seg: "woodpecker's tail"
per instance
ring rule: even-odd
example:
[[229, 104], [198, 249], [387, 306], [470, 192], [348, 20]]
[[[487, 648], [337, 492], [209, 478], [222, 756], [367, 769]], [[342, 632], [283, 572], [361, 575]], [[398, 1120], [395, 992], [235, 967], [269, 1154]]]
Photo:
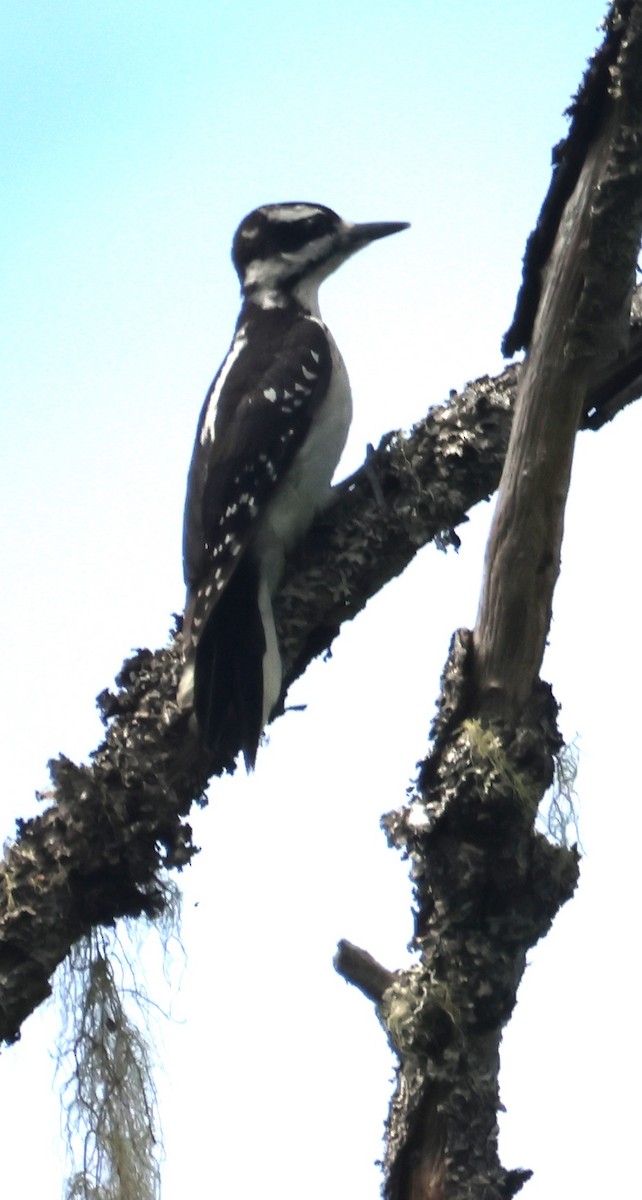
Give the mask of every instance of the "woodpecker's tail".
[[[242, 559], [208, 618], [196, 644], [193, 664], [186, 664], [186, 674], [193, 669], [193, 705], [203, 743], [207, 750], [223, 762], [231, 764], [241, 749], [248, 770], [253, 769], [263, 728], [279, 695], [281, 683], [280, 666], [270, 599], [260, 586], [258, 564], [247, 554]], [[278, 683], [274, 683], [274, 653], [278, 658]]]

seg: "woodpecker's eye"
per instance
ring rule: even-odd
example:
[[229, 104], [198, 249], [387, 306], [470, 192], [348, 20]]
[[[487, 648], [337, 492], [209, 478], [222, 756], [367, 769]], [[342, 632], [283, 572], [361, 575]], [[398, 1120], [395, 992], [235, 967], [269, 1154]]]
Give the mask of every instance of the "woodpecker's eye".
[[287, 251], [295, 251], [329, 234], [334, 228], [335, 223], [330, 220], [323, 212], [303, 217], [295, 221], [275, 225], [271, 231], [275, 249], [281, 249]]

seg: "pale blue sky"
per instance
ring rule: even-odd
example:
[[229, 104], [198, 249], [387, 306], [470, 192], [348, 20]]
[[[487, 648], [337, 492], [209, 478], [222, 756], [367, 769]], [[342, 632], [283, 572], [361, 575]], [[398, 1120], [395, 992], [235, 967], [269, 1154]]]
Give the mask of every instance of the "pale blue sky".
[[[9, 836], [15, 817], [38, 811], [33, 789], [46, 786], [46, 760], [59, 751], [84, 758], [101, 733], [93, 702], [132, 646], [160, 644], [182, 599], [180, 534], [185, 477], [201, 399], [229, 343], [237, 311], [237, 283], [228, 258], [233, 231], [245, 212], [266, 200], [318, 200], [354, 220], [410, 220], [412, 230], [366, 251], [324, 286], [321, 306], [349, 365], [356, 415], [342, 471], [361, 461], [366, 443], [412, 421], [470, 377], [501, 369], [500, 338], [511, 317], [524, 245], [548, 183], [551, 147], [564, 133], [563, 114], [597, 39], [602, 0], [445, 4], [415, 0], [385, 6], [334, 0], [321, 4], [222, 2], [37, 3], [5, 0], [0, 9], [1, 343], [2, 461], [3, 794], [2, 831]], [[177, 1007], [185, 1022], [165, 1031], [166, 1200], [231, 1190], [241, 1198], [261, 1190], [295, 1200], [305, 1171], [307, 1200], [332, 1194], [374, 1196], [391, 1062], [369, 1006], [333, 975], [331, 955], [341, 935], [360, 942], [392, 967], [403, 963], [410, 930], [406, 868], [385, 849], [378, 816], [401, 802], [425, 740], [451, 629], [475, 620], [488, 506], [465, 528], [459, 557], [429, 550], [341, 636], [330, 664], [315, 664], [292, 697], [308, 708], [277, 723], [252, 777], [216, 786], [197, 826], [202, 852], [185, 877], [188, 962]], [[640, 595], [636, 562], [641, 414], [633, 409], [602, 434], [580, 439], [547, 672], [563, 708], [564, 731], [581, 736], [582, 835], [587, 851], [580, 894], [533, 959], [504, 1052], [504, 1161], [537, 1169], [527, 1200], [627, 1191], [627, 1149], [638, 1135], [634, 1115], [610, 1099], [642, 1067], [629, 954], [635, 931], [639, 783], [630, 762], [637, 735], [639, 659], [623, 661], [624, 633], [637, 627]], [[42, 1200], [59, 1196], [57, 1103], [47, 1051], [56, 1024], [52, 1012], [36, 1014], [0, 1065], [0, 1094], [7, 1193]], [[244, 1127], [248, 1089], [260, 1121], [249, 1157]], [[598, 955], [615, 928], [607, 978]]]

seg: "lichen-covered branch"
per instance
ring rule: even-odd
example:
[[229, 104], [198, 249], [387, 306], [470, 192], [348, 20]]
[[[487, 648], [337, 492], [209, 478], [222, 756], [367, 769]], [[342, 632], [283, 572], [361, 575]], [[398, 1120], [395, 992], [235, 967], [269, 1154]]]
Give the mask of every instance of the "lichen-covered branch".
[[[180, 655], [179, 635], [161, 652], [140, 651], [122, 666], [115, 692], [104, 691], [98, 701], [107, 727], [105, 739], [85, 766], [60, 758], [50, 764], [53, 788], [44, 798], [49, 804], [40, 816], [18, 824], [16, 840], [7, 846], [0, 870], [0, 1040], [15, 1040], [23, 1020], [50, 992], [50, 977], [76, 940], [93, 925], [154, 911], [163, 904], [157, 881], [160, 868], [184, 865], [194, 852], [187, 817], [193, 802], [201, 802], [209, 779], [226, 765], [200, 759], [186, 720], [175, 704]], [[511, 367], [496, 380], [482, 379], [431, 413], [407, 438], [398, 434], [386, 438], [365, 469], [339, 490], [336, 504], [312, 533], [286, 580], [279, 605], [280, 629], [289, 681], [302, 672], [310, 659], [328, 645], [344, 620], [358, 612], [383, 583], [402, 571], [420, 547], [432, 538], [455, 539], [454, 526], [465, 520], [467, 508], [492, 492], [497, 483], [510, 423], [510, 408], [517, 368]], [[383, 496], [383, 508], [375, 501], [367, 472], [375, 470]]]
[[[402, 572], [421, 547], [432, 541], [441, 546], [460, 543], [456, 531], [474, 505], [493, 494], [500, 480], [522, 366], [513, 363], [497, 377], [481, 377], [433, 408], [408, 434], [398, 432], [386, 435], [364, 465], [340, 489], [336, 505], [312, 531], [288, 573], [276, 605], [288, 685], [303, 672], [312, 658], [330, 647], [343, 622], [355, 616], [384, 584]], [[595, 362], [581, 413], [581, 427], [598, 430], [642, 394], [642, 286], [633, 296], [627, 339], [609, 362]], [[378, 485], [375, 492], [370, 479], [374, 473]]]
[[[420, 957], [408, 987], [406, 971], [399, 974], [397, 1004], [406, 1008], [403, 1042], [397, 1036], [399, 1063], [396, 1087], [387, 1123], [385, 1200], [502, 1200], [515, 1194], [529, 1176], [528, 1170], [506, 1170], [499, 1161], [497, 1143], [499, 1048], [502, 1030], [512, 1011], [528, 948], [547, 932], [558, 909], [572, 894], [579, 874], [576, 850], [552, 845], [533, 828], [538, 805], [552, 777], [554, 755], [562, 745], [556, 726], [557, 709], [549, 688], [537, 686], [517, 728], [497, 730], [472, 717], [462, 720], [441, 740], [437, 734], [433, 755], [423, 764], [413, 801], [383, 818], [389, 843], [411, 859], [414, 890], [415, 923], [414, 946]], [[459, 639], [444, 673], [444, 689], [452, 695], [466, 695], [471, 672], [472, 640]], [[442, 1040], [434, 1035], [440, 1013]]]

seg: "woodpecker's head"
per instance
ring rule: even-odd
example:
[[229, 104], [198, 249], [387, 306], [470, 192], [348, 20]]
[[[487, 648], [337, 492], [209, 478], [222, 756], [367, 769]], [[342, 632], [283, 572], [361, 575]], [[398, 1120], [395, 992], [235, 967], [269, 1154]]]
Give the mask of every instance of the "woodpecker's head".
[[266, 307], [276, 307], [287, 303], [288, 296], [293, 296], [307, 308], [315, 309], [318, 285], [350, 256], [371, 242], [407, 228], [407, 222], [387, 222], [355, 224], [343, 220], [333, 210], [321, 205], [306, 203], [285, 203], [261, 206], [243, 220], [235, 235], [232, 250], [232, 259], [240, 279], [244, 296]]

